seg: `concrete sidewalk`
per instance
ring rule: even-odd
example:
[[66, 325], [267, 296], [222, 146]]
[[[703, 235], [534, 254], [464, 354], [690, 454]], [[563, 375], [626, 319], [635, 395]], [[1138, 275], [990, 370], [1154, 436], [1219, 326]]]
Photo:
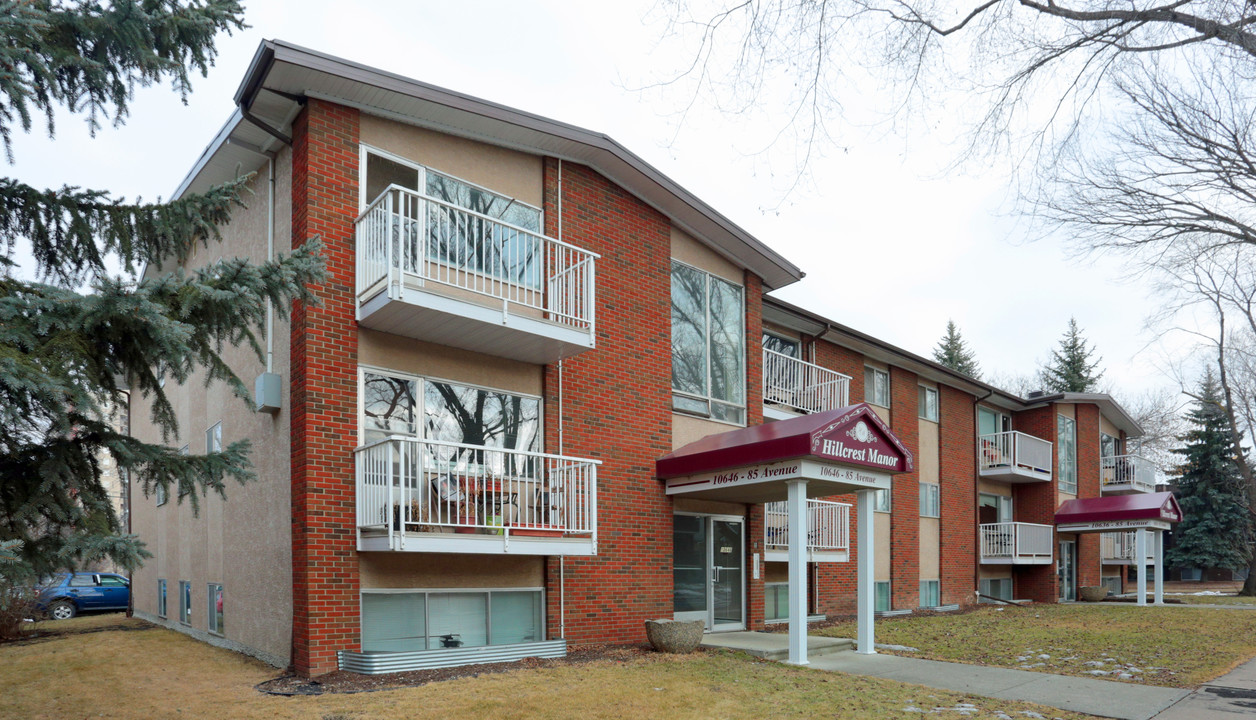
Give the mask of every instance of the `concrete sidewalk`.
[[1157, 716], [1155, 720], [1234, 720], [1238, 717], [1256, 715], [1256, 659], [1248, 661], [1229, 673], [1203, 685], [1197, 690]]
[[[1185, 690], [984, 666], [928, 660], [883, 654], [865, 655], [843, 651], [852, 642], [811, 636], [808, 641], [810, 668], [882, 678], [999, 699], [1026, 701], [1067, 710], [1123, 720], [1148, 720], [1192, 694]], [[788, 636], [778, 633], [741, 632], [710, 634], [704, 638], [703, 646], [742, 650], [760, 657], [786, 657]], [[1256, 665], [1253, 665], [1250, 687], [1256, 692]], [[1184, 720], [1201, 716], [1187, 715], [1173, 716], [1169, 720]]]

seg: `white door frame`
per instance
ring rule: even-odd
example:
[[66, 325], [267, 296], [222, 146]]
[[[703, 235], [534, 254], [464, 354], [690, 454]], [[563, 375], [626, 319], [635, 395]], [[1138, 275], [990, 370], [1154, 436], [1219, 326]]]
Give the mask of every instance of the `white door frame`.
[[[705, 632], [716, 632], [745, 630], [747, 609], [746, 596], [747, 569], [745, 547], [747, 522], [745, 516], [681, 511], [674, 511], [673, 516], [679, 515], [702, 518], [704, 524], [706, 609], [702, 611], [673, 612], [674, 620], [705, 620]], [[718, 521], [738, 524], [741, 528], [740, 537], [741, 541], [738, 545], [737, 552], [740, 563], [740, 582], [736, 592], [740, 592], [741, 604], [741, 622], [733, 623], [726, 622], [715, 626], [714, 595], [715, 583], [714, 564], [715, 554], [713, 524]]]

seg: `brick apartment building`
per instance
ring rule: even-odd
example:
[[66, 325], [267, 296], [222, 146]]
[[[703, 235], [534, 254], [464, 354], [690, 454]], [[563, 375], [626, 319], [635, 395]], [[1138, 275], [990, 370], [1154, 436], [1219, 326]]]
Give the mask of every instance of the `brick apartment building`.
[[[317, 234], [324, 244], [330, 278], [315, 290], [320, 302], [277, 313], [268, 331], [266, 364], [240, 348], [224, 355], [241, 377], [258, 377], [258, 412], [198, 377], [167, 390], [180, 415], [179, 447], [196, 454], [250, 437], [259, 480], [203, 501], [200, 515], [166, 497], [136, 498], [131, 523], [155, 555], [132, 579], [136, 614], [309, 675], [346, 667], [371, 671], [564, 653], [567, 643], [642, 640], [644, 619], [703, 618], [710, 630], [759, 628], [787, 617], [787, 510], [781, 502], [738, 502], [716, 492], [687, 494], [660, 468], [739, 433], [856, 406], [864, 427], [901, 450], [892, 484], [860, 486], [872, 523], [859, 532], [852, 493], [807, 499], [806, 612], [819, 615], [855, 612], [859, 539], [868, 538], [876, 611], [891, 612], [977, 603], [980, 598], [1072, 600], [1081, 585], [1120, 585], [1135, 552], [1127, 534], [1058, 533], [1054, 514], [1066, 500], [1154, 490], [1154, 469], [1124, 450], [1140, 429], [1107, 395], [1014, 396], [766, 294], [801, 279], [802, 271], [612, 140], [588, 131], [279, 42], [264, 42], [236, 94], [237, 109], [188, 175], [178, 193], [195, 192], [253, 170], [253, 199], [223, 230], [224, 243], [190, 259], [194, 267], [228, 254], [263, 259]], [[133, 433], [155, 441], [147, 400], [132, 394]]]

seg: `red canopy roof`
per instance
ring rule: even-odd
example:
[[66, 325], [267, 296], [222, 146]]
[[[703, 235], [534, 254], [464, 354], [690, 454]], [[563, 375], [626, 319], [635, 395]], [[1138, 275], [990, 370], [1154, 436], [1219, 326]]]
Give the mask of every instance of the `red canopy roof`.
[[1171, 492], [1160, 492], [1078, 499], [1065, 501], [1056, 512], [1054, 521], [1057, 525], [1129, 520], [1158, 520], [1170, 522], [1179, 522], [1182, 518], [1182, 510]]
[[658, 478], [680, 477], [750, 465], [804, 457], [870, 468], [887, 473], [911, 472], [913, 465], [913, 455], [865, 402], [857, 405], [712, 435], [673, 451], [655, 462]]

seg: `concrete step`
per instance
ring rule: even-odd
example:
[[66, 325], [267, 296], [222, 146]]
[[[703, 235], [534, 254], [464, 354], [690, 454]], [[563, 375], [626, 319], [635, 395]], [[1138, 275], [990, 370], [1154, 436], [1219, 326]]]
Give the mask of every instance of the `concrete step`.
[[[788, 635], [785, 633], [744, 632], [710, 633], [704, 636], [701, 646], [707, 648], [717, 648], [743, 651], [753, 656], [771, 660], [784, 660], [788, 658]], [[854, 649], [855, 642], [851, 639], [808, 636], [808, 657], [817, 657]]]

